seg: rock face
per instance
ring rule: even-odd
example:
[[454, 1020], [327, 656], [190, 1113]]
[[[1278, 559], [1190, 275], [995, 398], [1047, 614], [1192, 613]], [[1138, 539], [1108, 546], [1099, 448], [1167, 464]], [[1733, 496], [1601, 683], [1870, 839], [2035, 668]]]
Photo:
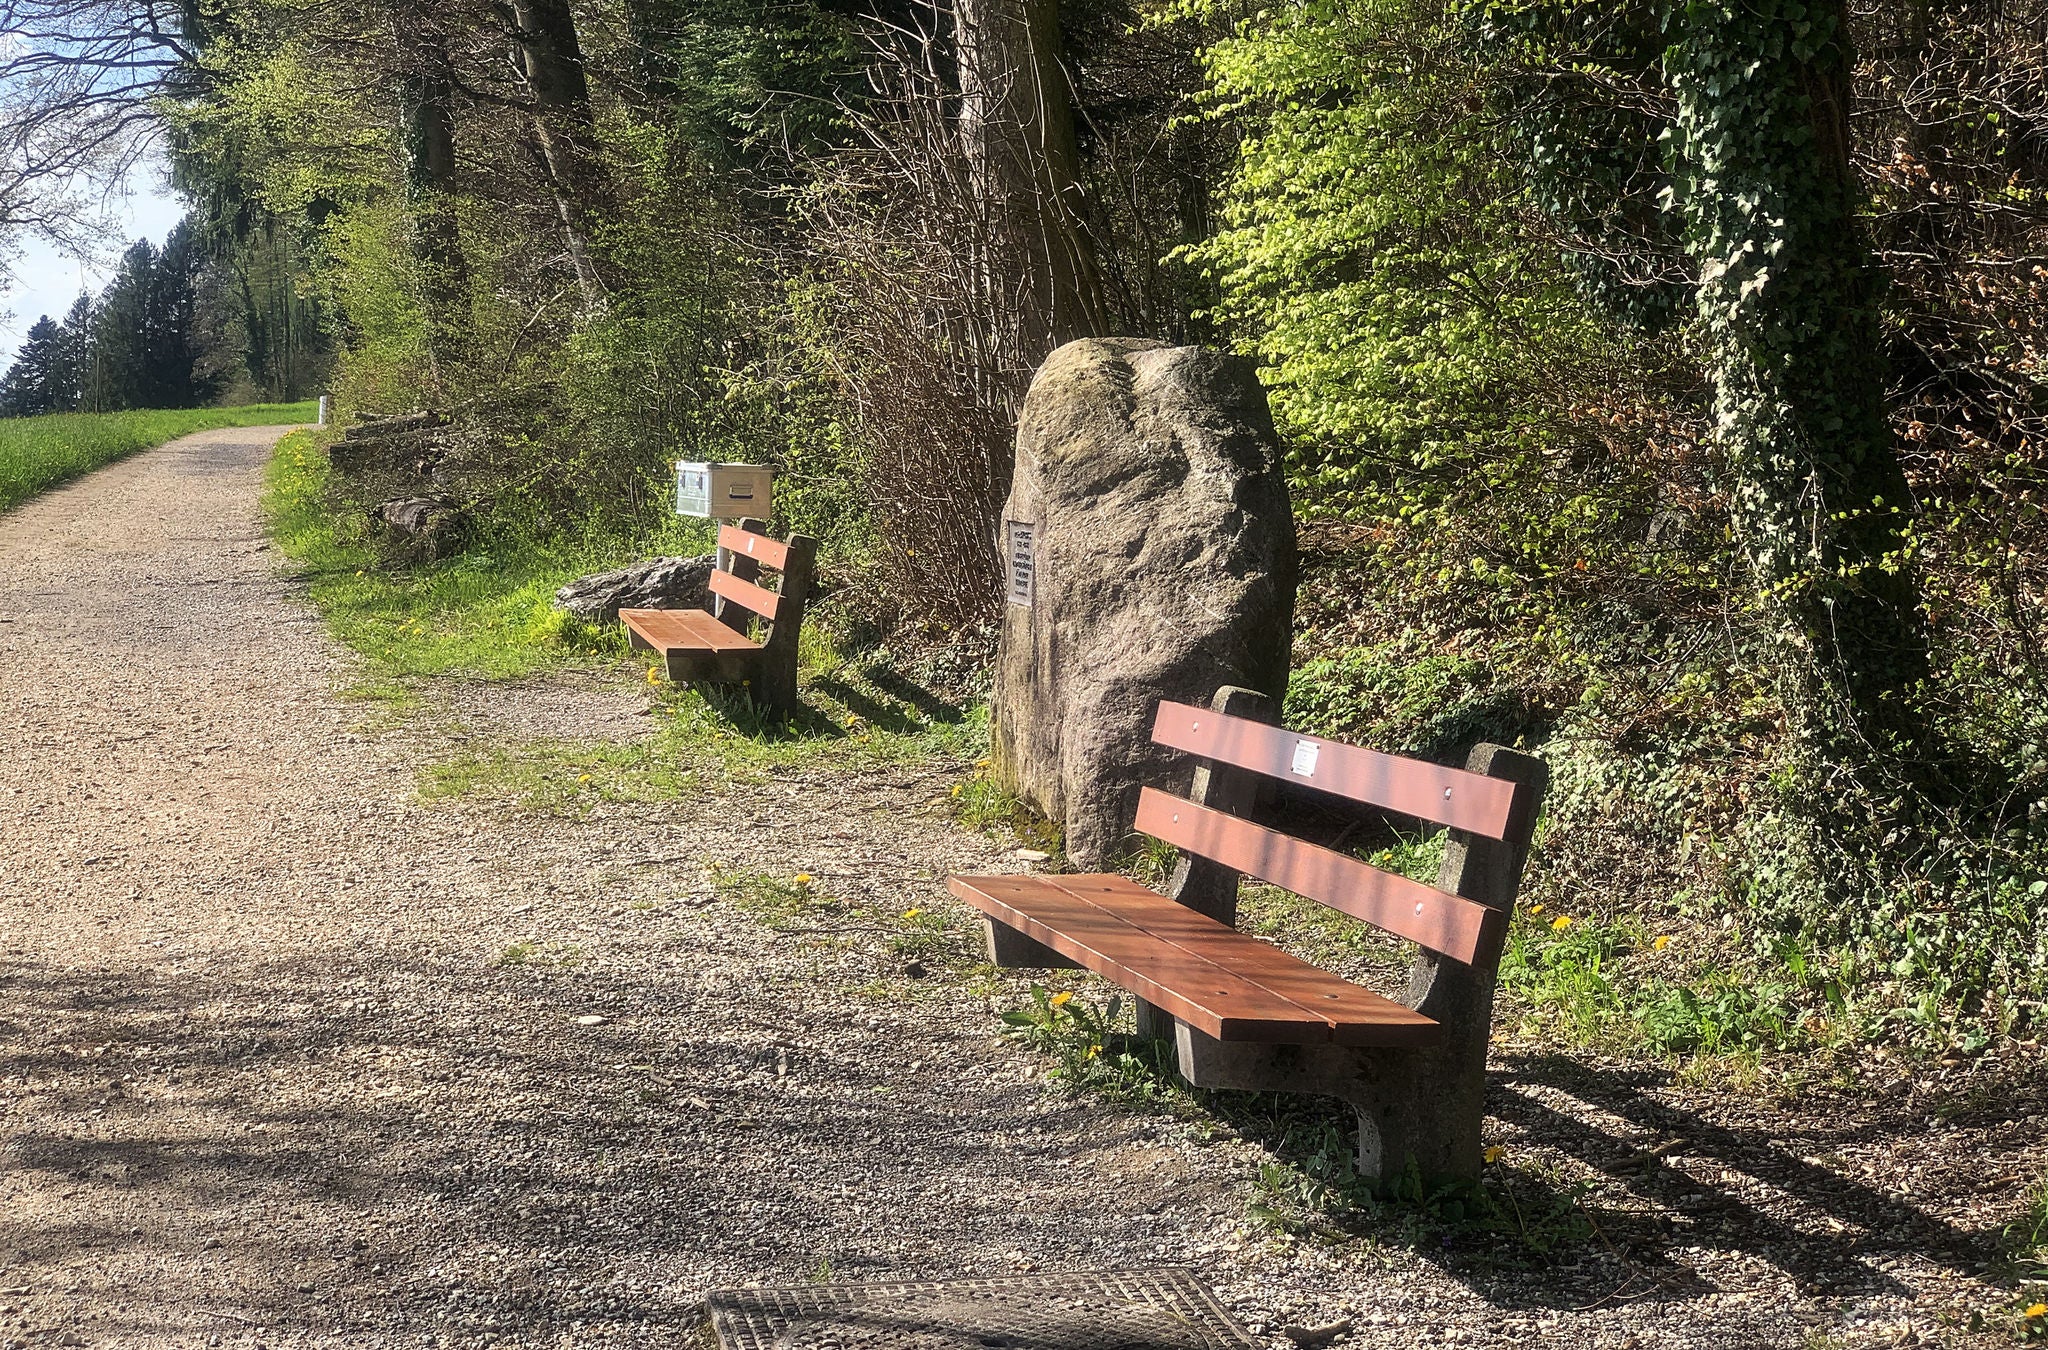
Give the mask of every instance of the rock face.
[[708, 581], [717, 559], [715, 553], [688, 558], [660, 557], [620, 569], [587, 576], [558, 589], [555, 604], [589, 623], [600, 624], [616, 622], [620, 608], [706, 608], [709, 600]]
[[1089, 339], [1062, 346], [1039, 369], [1019, 421], [1015, 475], [1002, 526], [1008, 572], [996, 678], [993, 761], [996, 778], [1064, 828], [1067, 856], [1084, 867], [1102, 866], [1124, 848], [1142, 784], [1185, 788], [1192, 771], [1184, 757], [1150, 745], [1152, 718], [1161, 698], [1205, 705], [1221, 684], [1248, 686], [1280, 699], [1286, 684], [1296, 580], [1295, 533], [1278, 446], [1265, 396], [1250, 361], [1205, 349], [1126, 339]]

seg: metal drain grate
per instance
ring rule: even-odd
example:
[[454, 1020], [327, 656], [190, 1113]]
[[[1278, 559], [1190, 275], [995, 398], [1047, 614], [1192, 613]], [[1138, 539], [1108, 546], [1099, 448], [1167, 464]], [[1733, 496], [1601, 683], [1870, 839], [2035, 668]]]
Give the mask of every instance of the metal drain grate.
[[825, 1285], [778, 1289], [731, 1289], [712, 1292], [706, 1300], [721, 1350], [1255, 1350], [1256, 1344], [1186, 1269], [1164, 1269], [903, 1283]]

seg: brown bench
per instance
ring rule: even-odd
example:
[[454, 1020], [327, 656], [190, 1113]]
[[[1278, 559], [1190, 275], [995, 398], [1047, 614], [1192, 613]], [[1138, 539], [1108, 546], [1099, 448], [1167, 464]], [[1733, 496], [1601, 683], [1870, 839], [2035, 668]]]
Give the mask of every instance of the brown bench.
[[[1001, 967], [1086, 967], [1138, 997], [1140, 1033], [1175, 1040], [1179, 1071], [1194, 1086], [1328, 1094], [1348, 1101], [1358, 1111], [1360, 1170], [1367, 1177], [1470, 1178], [1480, 1170], [1485, 1064], [1496, 970], [1547, 774], [1542, 760], [1494, 745], [1477, 746], [1463, 770], [1387, 755], [1270, 725], [1264, 695], [1226, 687], [1208, 709], [1162, 701], [1152, 740], [1200, 758], [1189, 799], [1144, 788], [1136, 828], [1177, 848], [1181, 855], [1165, 896], [1115, 874], [952, 877], [949, 888], [987, 915], [991, 959]], [[1380, 996], [1235, 929], [1238, 883], [1243, 875], [1268, 882], [1418, 943], [1405, 1004]], [[1450, 828], [1440, 879], [1434, 888], [1248, 819], [1272, 779], [1296, 784], [1386, 812]]]
[[[621, 609], [619, 613], [634, 648], [654, 651], [662, 655], [668, 679], [679, 682], [698, 680], [720, 684], [749, 683], [757, 701], [786, 717], [798, 709], [797, 677], [799, 636], [815, 569], [816, 540], [799, 534], [781, 542], [766, 534], [763, 521], [745, 520], [719, 528], [717, 562], [709, 578], [712, 610]], [[759, 584], [763, 566], [782, 574], [778, 590], [771, 590]], [[758, 641], [750, 632], [757, 617], [767, 629]]]

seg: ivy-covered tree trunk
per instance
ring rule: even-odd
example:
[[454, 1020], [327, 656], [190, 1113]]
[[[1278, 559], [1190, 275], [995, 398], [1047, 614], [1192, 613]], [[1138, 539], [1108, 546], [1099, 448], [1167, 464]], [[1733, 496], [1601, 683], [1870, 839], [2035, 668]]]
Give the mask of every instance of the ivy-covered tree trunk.
[[1714, 387], [1715, 433], [1729, 478], [1734, 530], [1777, 631], [1785, 699], [1818, 802], [1876, 766], [1892, 769], [1918, 762], [1927, 739], [1916, 696], [1927, 671], [1928, 650], [1914, 567], [1904, 548], [1909, 491], [1886, 422], [1877, 272], [1859, 225], [1847, 119], [1851, 68], [1846, 11], [1837, 0], [1691, 0], [1668, 11], [1666, 67], [1679, 103], [1674, 138], [1675, 188], [1700, 281], [1698, 300]]

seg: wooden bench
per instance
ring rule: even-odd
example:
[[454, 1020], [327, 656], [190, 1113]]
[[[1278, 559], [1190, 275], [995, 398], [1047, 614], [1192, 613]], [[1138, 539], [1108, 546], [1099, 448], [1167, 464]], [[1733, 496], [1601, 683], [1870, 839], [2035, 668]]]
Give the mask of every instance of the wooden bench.
[[[1359, 1168], [1368, 1177], [1470, 1178], [1480, 1170], [1485, 1066], [1496, 970], [1547, 774], [1542, 760], [1501, 747], [1481, 744], [1463, 771], [1298, 734], [1270, 724], [1269, 700], [1252, 690], [1225, 688], [1208, 709], [1162, 701], [1152, 740], [1200, 758], [1189, 798], [1143, 789], [1136, 828], [1177, 848], [1181, 854], [1164, 896], [1115, 874], [952, 877], [948, 887], [987, 915], [990, 960], [1007, 967], [1083, 967], [1137, 996], [1140, 1033], [1175, 1040], [1179, 1071], [1194, 1086], [1328, 1094], [1349, 1102], [1359, 1113]], [[1235, 929], [1238, 883], [1244, 875], [1268, 882], [1418, 943], [1405, 1002], [1394, 1002]], [[1439, 884], [1431, 887], [1248, 819], [1274, 779], [1449, 828]]]
[[[805, 535], [792, 535], [785, 543], [768, 536], [762, 521], [747, 520], [719, 527], [717, 560], [709, 580], [712, 610], [621, 609], [619, 613], [634, 648], [654, 651], [662, 655], [668, 679], [679, 682], [698, 680], [722, 684], [749, 683], [757, 701], [786, 717], [799, 708], [797, 685], [798, 645], [806, 604], [813, 583], [817, 541]], [[782, 574], [778, 590], [770, 590], [759, 583], [763, 566]], [[767, 630], [759, 641], [750, 633], [757, 617]]]

